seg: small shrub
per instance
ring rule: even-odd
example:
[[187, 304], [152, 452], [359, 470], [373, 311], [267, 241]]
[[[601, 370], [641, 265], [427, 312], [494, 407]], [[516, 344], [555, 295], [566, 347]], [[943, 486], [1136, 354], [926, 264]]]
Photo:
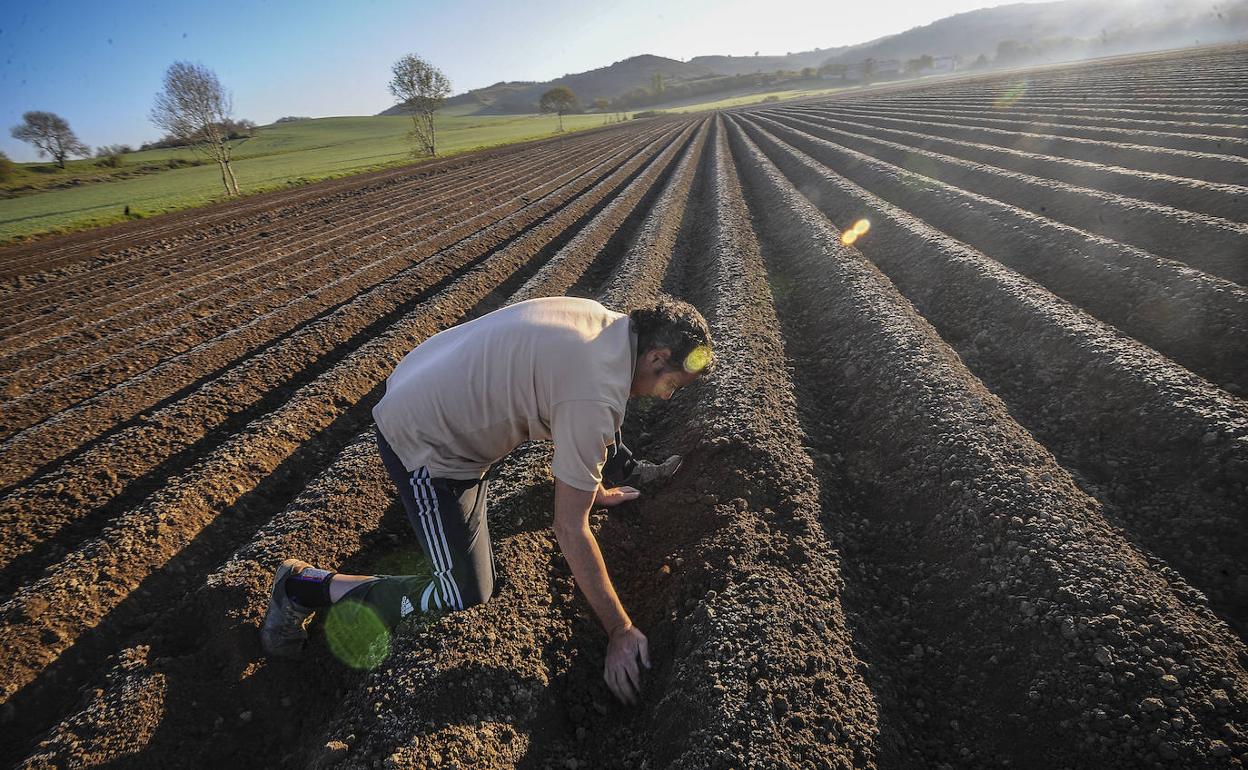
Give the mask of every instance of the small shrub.
[[18, 169], [17, 165], [2, 152], [0, 152], [0, 183], [7, 183], [16, 178]]
[[764, 103], [771, 102], [777, 102], [781, 99], [776, 95], [773, 94], [768, 96], [762, 100]]
[[122, 155], [133, 151], [130, 146], [122, 144], [116, 144], [98, 147], [95, 154], [97, 159], [95, 165], [99, 167], [117, 168], [123, 164]]
[[642, 119], [658, 117], [667, 114], [664, 110], [648, 110], [635, 113], [632, 119]]

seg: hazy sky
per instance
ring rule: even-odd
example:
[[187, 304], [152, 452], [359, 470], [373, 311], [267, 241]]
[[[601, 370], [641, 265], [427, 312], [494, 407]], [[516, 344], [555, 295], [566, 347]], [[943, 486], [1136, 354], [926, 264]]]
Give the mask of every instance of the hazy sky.
[[968, 10], [1002, 4], [996, 0], [875, 0], [851, 3], [826, 0], [553, 0], [440, 2], [272, 0], [218, 0], [212, 3], [136, 2], [125, 0], [46, 1], [8, 4], [0, 23], [0, 148], [16, 160], [36, 160], [33, 148], [8, 134], [26, 110], [49, 110], [66, 118], [79, 138], [92, 147], [114, 143], [137, 144], [160, 136], [147, 116], [165, 70], [175, 59], [198, 61], [210, 67], [234, 96], [235, 116], [266, 124], [282, 116], [372, 115], [393, 104], [386, 89], [391, 63], [407, 52], [417, 52], [444, 70], [456, 93], [502, 80], [547, 80], [646, 53], [681, 59], [707, 54], [778, 54], [863, 42]]

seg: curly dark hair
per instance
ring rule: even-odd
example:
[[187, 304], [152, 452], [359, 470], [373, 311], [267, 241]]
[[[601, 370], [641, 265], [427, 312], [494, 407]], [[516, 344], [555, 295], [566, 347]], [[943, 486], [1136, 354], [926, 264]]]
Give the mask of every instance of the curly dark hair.
[[672, 352], [670, 369], [689, 368], [688, 361], [696, 362], [694, 371], [700, 371], [704, 376], [711, 373], [714, 367], [714, 357], [711, 351], [711, 338], [708, 324], [698, 310], [688, 303], [662, 294], [654, 303], [633, 310], [629, 313], [632, 329], [638, 336], [637, 354], [639, 358], [651, 350], [658, 348], [669, 348]]

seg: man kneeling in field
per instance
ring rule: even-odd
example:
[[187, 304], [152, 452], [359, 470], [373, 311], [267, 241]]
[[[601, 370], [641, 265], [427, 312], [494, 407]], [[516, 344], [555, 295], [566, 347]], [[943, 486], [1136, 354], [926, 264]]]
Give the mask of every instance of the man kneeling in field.
[[634, 486], [670, 476], [681, 461], [677, 455], [658, 465], [635, 461], [621, 439], [620, 429], [629, 397], [652, 396], [664, 399], [708, 373], [713, 365], [708, 324], [692, 305], [668, 298], [624, 316], [588, 299], [557, 297], [520, 302], [432, 336], [406, 356], [388, 379], [386, 394], [374, 409], [378, 448], [433, 572], [432, 578], [342, 575], [290, 558], [278, 568], [260, 639], [270, 655], [297, 654], [306, 642], [305, 622], [314, 610], [348, 598], [369, 609], [391, 628], [409, 613], [463, 609], [486, 601], [494, 591], [494, 558], [486, 518], [486, 471], [524, 441], [554, 439], [554, 532], [575, 578], [609, 636], [604, 676], [611, 690], [624, 702], [634, 703], [640, 679], [637, 661], [650, 666], [646, 636], [634, 626], [615, 593], [587, 519], [593, 506], [616, 506], [641, 494]]

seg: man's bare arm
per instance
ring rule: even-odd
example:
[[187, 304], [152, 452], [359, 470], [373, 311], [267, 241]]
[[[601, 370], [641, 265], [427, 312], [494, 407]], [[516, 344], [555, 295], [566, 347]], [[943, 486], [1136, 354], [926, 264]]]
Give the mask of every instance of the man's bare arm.
[[603, 679], [618, 699], [631, 705], [635, 703], [641, 688], [641, 674], [638, 661], [648, 669], [651, 665], [646, 636], [635, 627], [619, 601], [608, 575], [598, 546], [588, 523], [588, 514], [599, 490], [589, 491], [578, 490], [556, 478], [554, 528], [556, 537], [576, 580], [609, 636]]
[[559, 544], [578, 584], [608, 635], [632, 624], [619, 600], [609, 577], [599, 548], [588, 523], [588, 517], [597, 491], [582, 491], [556, 478], [555, 491], [554, 530]]

